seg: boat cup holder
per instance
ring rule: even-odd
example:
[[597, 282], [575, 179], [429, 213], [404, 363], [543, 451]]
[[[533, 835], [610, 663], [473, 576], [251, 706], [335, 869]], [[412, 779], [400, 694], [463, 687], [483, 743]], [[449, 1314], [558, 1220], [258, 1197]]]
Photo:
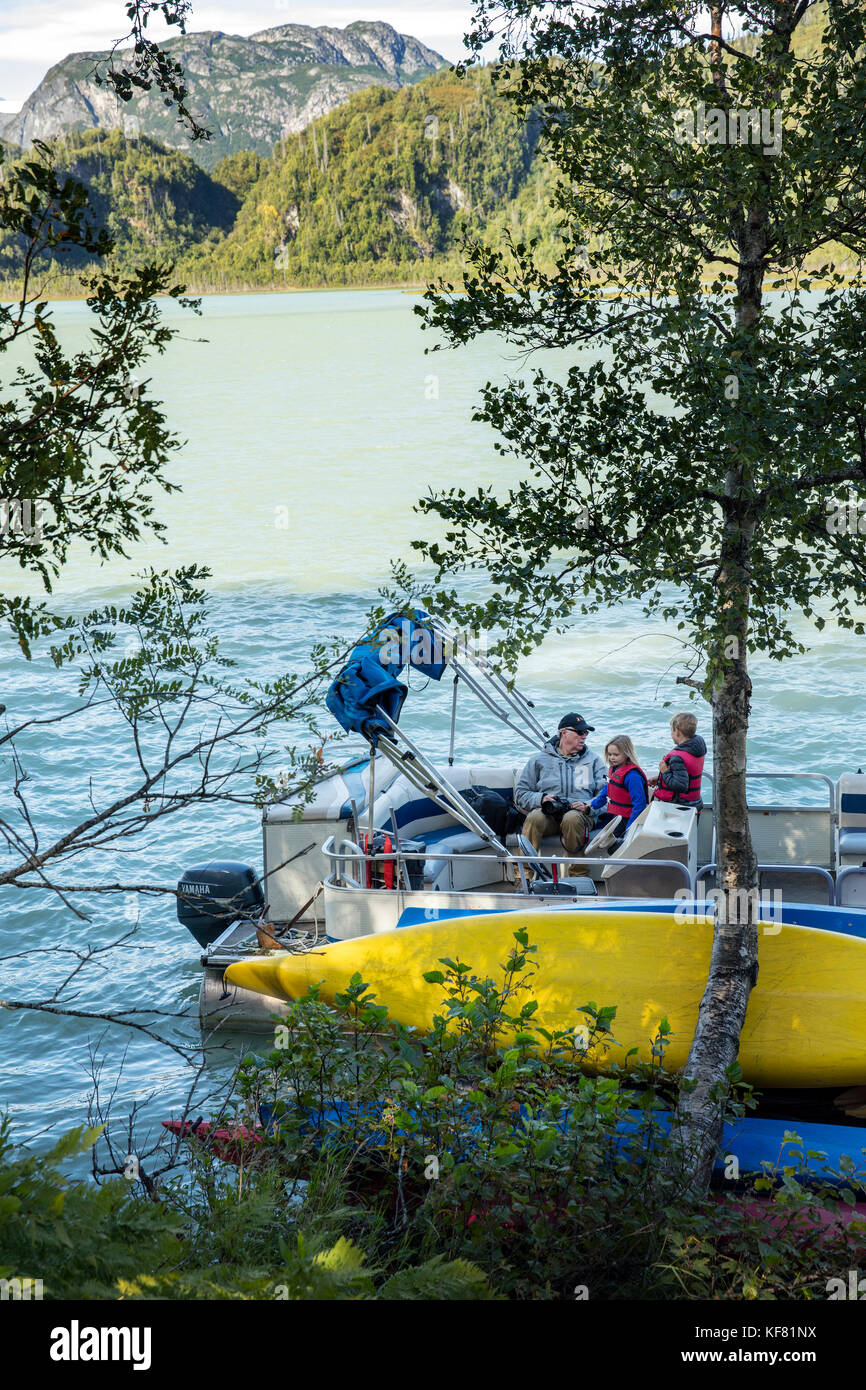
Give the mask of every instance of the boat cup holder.
[[669, 831], [667, 835], [671, 838], [684, 838], [684, 832], [676, 831]]

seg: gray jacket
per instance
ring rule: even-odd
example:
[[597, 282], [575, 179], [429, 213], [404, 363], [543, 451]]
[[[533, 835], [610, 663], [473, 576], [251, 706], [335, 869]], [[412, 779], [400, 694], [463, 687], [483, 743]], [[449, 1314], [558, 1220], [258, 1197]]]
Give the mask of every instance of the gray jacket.
[[558, 750], [559, 738], [555, 737], [549, 740], [542, 751], [530, 759], [518, 780], [514, 796], [515, 803], [520, 810], [527, 812], [540, 806], [544, 795], [561, 796], [570, 801], [579, 800], [588, 801], [600, 791], [606, 782], [606, 769], [601, 757], [586, 747], [580, 756], [564, 757]]

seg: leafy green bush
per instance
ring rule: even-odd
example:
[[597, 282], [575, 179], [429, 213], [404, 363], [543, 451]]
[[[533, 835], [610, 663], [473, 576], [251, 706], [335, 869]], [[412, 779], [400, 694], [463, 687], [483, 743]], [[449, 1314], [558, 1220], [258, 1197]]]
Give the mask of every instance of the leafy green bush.
[[[119, 129], [106, 132], [96, 130], [65, 134], [25, 155], [7, 155], [7, 176], [36, 162], [52, 165], [61, 181], [68, 178], [86, 188], [88, 213], [98, 227], [104, 228], [114, 243], [107, 263], [117, 270], [130, 269], [144, 259], [177, 260], [194, 247], [220, 240], [233, 226], [240, 207], [244, 180], [257, 165], [254, 156], [232, 162], [226, 183], [210, 176], [183, 152], [163, 147], [147, 137], [125, 137]], [[92, 265], [92, 256], [63, 237], [36, 262], [41, 272], [50, 267], [71, 277], [80, 276]], [[26, 238], [14, 230], [0, 227], [0, 279], [13, 282], [22, 274], [27, 248]]]
[[[535, 950], [519, 929], [501, 981], [478, 979], [464, 963], [448, 960], [424, 978], [445, 990], [443, 1008], [426, 1037], [388, 1022], [387, 1013], [360, 977], [328, 1008], [312, 990], [276, 1029], [276, 1046], [267, 1058], [246, 1057], [240, 1070], [243, 1105], [234, 1118], [250, 1122], [261, 1105], [277, 1119], [276, 1133], [267, 1141], [265, 1170], [308, 1177], [307, 1213], [340, 1201], [344, 1225], [387, 1273], [418, 1259], [469, 1260], [485, 1272], [493, 1288], [511, 1298], [621, 1298], [809, 1296], [847, 1256], [845, 1234], [830, 1237], [815, 1213], [840, 1201], [837, 1191], [809, 1191], [798, 1184], [795, 1165], [756, 1184], [759, 1192], [783, 1178], [782, 1189], [762, 1220], [743, 1205], [742, 1192], [723, 1199], [687, 1191], [680, 1154], [667, 1133], [679, 1090], [663, 1067], [669, 1029], [663, 1022], [647, 1066], [626, 1054], [618, 1077], [588, 1077], [579, 1067], [601, 1038], [611, 1043], [616, 1010], [588, 1003], [576, 1011], [575, 1028], [553, 1034], [535, 1025], [531, 983]], [[728, 1113], [735, 1118], [756, 1102], [734, 1074]]]
[[44, 1298], [115, 1298], [117, 1281], [177, 1259], [179, 1219], [175, 1213], [136, 1196], [130, 1183], [118, 1178], [101, 1186], [68, 1180], [61, 1169], [65, 1160], [87, 1152], [97, 1138], [99, 1130], [76, 1129], [67, 1134], [44, 1155], [17, 1153], [12, 1144], [8, 1119], [0, 1119], [0, 1277], [42, 1279]]
[[[61, 1163], [97, 1140], [98, 1131], [76, 1131], [43, 1157], [15, 1154], [5, 1124], [0, 1132], [0, 1277], [43, 1278], [46, 1297], [150, 1299], [692, 1299], [826, 1297], [827, 1279], [849, 1268], [864, 1223], [828, 1233], [825, 1211], [844, 1205], [838, 1191], [806, 1189], [798, 1182], [796, 1161], [725, 1197], [688, 1192], [668, 1122], [677, 1105], [678, 1084], [663, 1068], [669, 1029], [662, 1023], [648, 1065], [624, 1055], [620, 1075], [595, 1078], [580, 1069], [598, 1041], [612, 1044], [616, 1009], [589, 1002], [576, 1010], [575, 1029], [551, 1033], [536, 1025], [532, 984], [535, 950], [520, 929], [500, 980], [477, 978], [463, 961], [445, 960], [424, 978], [445, 994], [442, 1007], [427, 1035], [394, 1024], [360, 976], [328, 1007], [313, 988], [276, 1027], [272, 1052], [242, 1059], [235, 1106], [214, 1119], [223, 1127], [255, 1124], [261, 1106], [271, 1131], [226, 1162], [213, 1133], [188, 1145], [188, 1165], [146, 1198], [123, 1179], [96, 1186], [63, 1178]], [[755, 1100], [734, 1075], [729, 1113], [740, 1116]]]
[[45, 1155], [18, 1154], [11, 1144], [8, 1119], [0, 1120], [0, 1279], [41, 1279], [45, 1299], [261, 1299], [322, 1300], [370, 1298], [405, 1299], [437, 1298], [484, 1299], [491, 1297], [483, 1272], [465, 1261], [435, 1258], [386, 1279], [367, 1263], [364, 1251], [338, 1231], [345, 1214], [335, 1210], [307, 1214], [301, 1206], [290, 1218], [284, 1184], [268, 1173], [244, 1189], [232, 1173], [215, 1173], [206, 1165], [196, 1165], [193, 1174], [167, 1188], [155, 1202], [136, 1195], [130, 1182], [116, 1178], [100, 1186], [67, 1178], [62, 1171], [63, 1161], [87, 1152], [100, 1131], [79, 1129], [70, 1132]]

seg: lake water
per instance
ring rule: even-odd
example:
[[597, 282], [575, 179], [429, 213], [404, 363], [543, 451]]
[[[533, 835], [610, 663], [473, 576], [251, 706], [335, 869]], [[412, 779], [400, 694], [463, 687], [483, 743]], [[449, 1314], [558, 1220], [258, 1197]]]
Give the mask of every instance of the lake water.
[[[187, 441], [172, 470], [184, 492], [159, 503], [171, 543], [141, 545], [130, 559], [100, 566], [84, 555], [74, 556], [56, 590], [56, 605], [73, 612], [128, 595], [136, 569], [200, 562], [213, 570], [213, 625], [245, 674], [265, 676], [293, 666], [321, 634], [353, 635], [392, 558], [411, 558], [409, 543], [427, 524], [412, 507], [429, 486], [504, 484], [515, 470], [494, 452], [492, 434], [470, 419], [482, 381], [522, 371], [493, 341], [427, 357], [413, 295], [388, 290], [209, 298], [199, 319], [167, 303], [165, 313], [182, 321], [183, 335], [152, 368], [155, 394], [165, 402], [171, 424]], [[665, 751], [669, 703], [681, 705], [675, 634], [631, 604], [584, 619], [569, 635], [552, 638], [521, 666], [521, 683], [549, 724], [576, 708], [598, 727], [590, 743], [601, 749], [606, 735], [629, 732], [647, 768]], [[16, 1135], [47, 1143], [50, 1135], [85, 1120], [90, 1049], [98, 1040], [109, 1082], [127, 1049], [117, 1105], [147, 1101], [142, 1122], [153, 1134], [184, 1094], [188, 1073], [174, 1056], [142, 1036], [111, 1031], [102, 1038], [83, 1020], [7, 1012], [0, 1015], [3, 1034], [2, 1104], [14, 1115]], [[195, 1008], [199, 979], [198, 948], [175, 920], [172, 899], [75, 898], [90, 918], [82, 923], [56, 898], [6, 888], [0, 920], [0, 956], [35, 946], [105, 944], [136, 921], [140, 929], [130, 950], [85, 975], [75, 1008]], [[809, 633], [810, 653], [783, 666], [756, 660], [750, 766], [839, 773], [865, 763], [862, 641], [834, 629]], [[126, 784], [135, 771], [122, 728], [95, 714], [25, 738], [31, 804], [47, 831], [78, 823], [90, 790]], [[174, 883], [185, 866], [218, 856], [260, 865], [260, 828], [256, 811], [229, 805], [163, 820], [144, 844], [68, 865], [62, 880]], [[72, 698], [73, 681], [40, 656], [28, 665], [4, 637], [0, 696], [13, 720], [55, 713]], [[525, 758], [529, 748], [465, 702], [458, 730], [458, 754]], [[436, 754], [446, 749], [450, 690], [432, 687], [408, 701], [403, 723]], [[13, 998], [44, 998], [64, 962], [40, 953], [8, 964], [1, 994]], [[58, 304], [54, 316], [69, 343], [82, 342], [89, 316], [82, 304]], [[8, 759], [4, 771], [4, 814], [9, 814]], [[214, 1076], [228, 1064], [216, 1057]]]

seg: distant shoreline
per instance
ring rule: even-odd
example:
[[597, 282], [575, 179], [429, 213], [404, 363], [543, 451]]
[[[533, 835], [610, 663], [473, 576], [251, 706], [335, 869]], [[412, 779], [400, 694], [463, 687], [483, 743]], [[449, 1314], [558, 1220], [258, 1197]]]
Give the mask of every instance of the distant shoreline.
[[[418, 281], [376, 282], [343, 284], [327, 283], [311, 285], [261, 285], [241, 284], [224, 287], [200, 287], [188, 284], [183, 293], [194, 298], [209, 296], [215, 297], [260, 294], [289, 294], [348, 291], [393, 290], [422, 293], [428, 288], [430, 281]], [[70, 290], [36, 296], [33, 302], [85, 302], [88, 296], [85, 292]], [[0, 283], [0, 304], [20, 304], [20, 296], [12, 292], [8, 284]], [[172, 297], [163, 293], [153, 297], [162, 299]]]
[[[301, 284], [252, 284], [240, 281], [220, 286], [187, 284], [183, 294], [192, 298], [234, 296], [261, 294], [290, 294], [385, 290], [395, 290], [406, 293], [423, 294], [439, 278], [449, 279], [454, 283], [452, 292], [462, 293], [462, 287], [458, 282], [461, 276], [454, 266], [439, 268], [425, 279], [375, 280], [366, 282]], [[60, 303], [65, 302], [85, 302], [88, 296], [79, 286], [34, 296], [32, 302]], [[0, 282], [0, 305], [20, 304], [20, 295], [14, 291], [11, 282]], [[850, 263], [839, 268], [847, 288], [862, 287], [863, 281]], [[820, 290], [828, 287], [830, 282], [805, 269], [797, 279], [810, 281], [810, 289]], [[793, 277], [784, 277], [780, 286], [775, 282], [782, 277], [773, 277], [773, 285], [765, 287], [765, 293], [792, 288], [796, 282]], [[708, 275], [702, 286], [705, 294], [710, 292], [712, 278]], [[166, 299], [172, 296], [162, 293], [153, 298]], [[178, 280], [183, 284], [183, 274], [178, 274]]]

